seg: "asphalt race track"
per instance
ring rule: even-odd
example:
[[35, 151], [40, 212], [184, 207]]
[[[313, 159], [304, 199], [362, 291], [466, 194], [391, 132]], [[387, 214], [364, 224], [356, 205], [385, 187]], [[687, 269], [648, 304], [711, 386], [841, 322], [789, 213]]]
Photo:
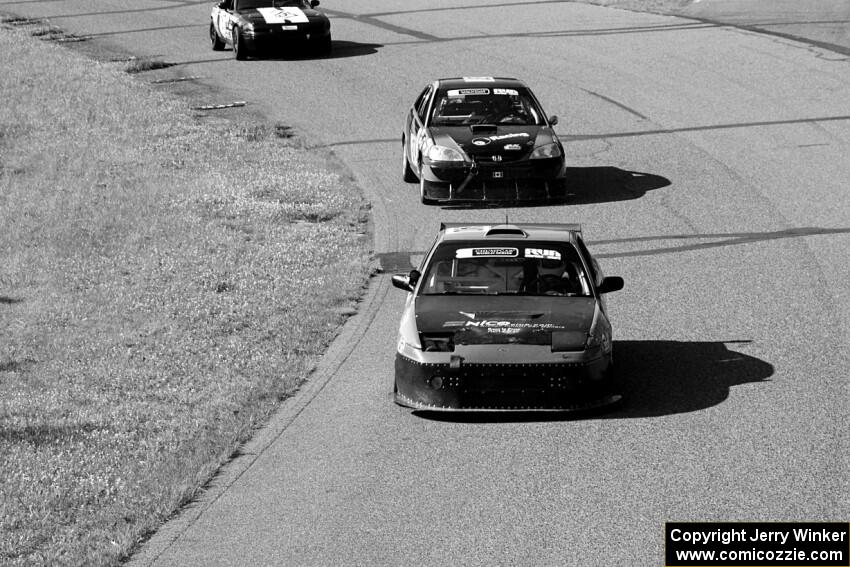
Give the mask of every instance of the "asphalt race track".
[[[0, 9], [44, 18], [69, 30], [139, 54], [177, 63], [173, 75], [196, 75], [219, 91], [217, 102], [243, 100], [275, 122], [293, 125], [312, 145], [333, 148], [373, 203], [376, 249], [386, 272], [403, 271], [429, 244], [441, 221], [578, 222], [607, 274], [624, 276], [627, 288], [610, 296], [617, 362], [627, 378], [628, 405], [611, 413], [574, 419], [528, 416], [512, 418], [419, 415], [390, 402], [397, 321], [404, 298], [385, 276], [375, 278], [361, 306], [306, 387], [214, 482], [204, 497], [159, 531], [130, 564], [142, 566], [201, 565], [395, 566], [402, 565], [661, 565], [664, 521], [846, 521], [850, 519], [848, 403], [850, 312], [850, 58], [820, 46], [699, 20], [627, 12], [571, 2], [400, 0], [322, 1], [333, 20], [334, 53], [330, 58], [235, 62], [230, 51], [212, 52], [206, 35], [211, 2], [84, 0], [6, 2]], [[401, 181], [400, 138], [404, 111], [431, 78], [466, 75], [516, 76], [528, 81], [549, 113], [558, 115], [575, 185], [567, 204], [516, 208], [443, 208], [421, 206], [417, 187]]]
[[804, 39], [807, 43], [846, 55], [850, 55], [850, 5], [844, 0], [699, 0], [677, 10], [678, 14], [708, 22], [721, 22], [786, 38]]

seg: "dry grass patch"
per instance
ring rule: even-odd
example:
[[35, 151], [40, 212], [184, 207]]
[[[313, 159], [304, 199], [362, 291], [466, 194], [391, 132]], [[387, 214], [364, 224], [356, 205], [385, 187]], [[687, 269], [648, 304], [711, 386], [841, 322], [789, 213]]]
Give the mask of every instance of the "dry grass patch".
[[139, 58], [133, 57], [128, 62], [125, 69], [126, 73], [139, 73], [154, 70], [167, 68], [173, 66], [174, 64], [166, 62], [156, 58]]
[[357, 302], [369, 271], [367, 211], [358, 191], [338, 175], [327, 172], [325, 158], [294, 149], [280, 125], [207, 123], [187, 110], [187, 103], [156, 92], [127, 75], [123, 64], [97, 64], [8, 26], [0, 31], [0, 95], [0, 297], [0, 565], [114, 565], [196, 491], [303, 379], [339, 329], [344, 308]]

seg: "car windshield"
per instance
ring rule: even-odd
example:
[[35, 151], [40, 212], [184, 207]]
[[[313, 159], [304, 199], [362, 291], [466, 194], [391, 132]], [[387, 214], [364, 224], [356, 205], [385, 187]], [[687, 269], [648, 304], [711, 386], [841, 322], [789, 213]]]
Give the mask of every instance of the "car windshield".
[[422, 275], [422, 282], [419, 293], [425, 295], [460, 294], [522, 295], [574, 296], [592, 296], [589, 280], [578, 252], [572, 244], [560, 242], [524, 242], [512, 242], [454, 242], [441, 244], [435, 251]]
[[437, 92], [431, 118], [431, 126], [452, 126], [477, 124], [540, 125], [544, 124], [543, 113], [526, 89], [498, 88], [461, 88], [457, 89], [442, 89]]
[[237, 0], [237, 6], [239, 10], [246, 9], [271, 7], [275, 8], [286, 7], [311, 8], [308, 0]]

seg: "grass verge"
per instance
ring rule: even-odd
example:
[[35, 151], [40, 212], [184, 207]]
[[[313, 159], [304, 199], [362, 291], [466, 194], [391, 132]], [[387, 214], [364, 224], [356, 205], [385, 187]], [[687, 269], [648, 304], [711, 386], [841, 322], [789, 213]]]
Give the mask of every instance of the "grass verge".
[[285, 127], [226, 120], [211, 121], [189, 109], [185, 101], [159, 92], [127, 75], [144, 69], [94, 62], [53, 44], [34, 39], [24, 26], [0, 26], [0, 95], [0, 342], [0, 565], [114, 565], [197, 491], [237, 448], [304, 379], [362, 293], [370, 268], [367, 206], [349, 179], [327, 170], [326, 158], [298, 149]]

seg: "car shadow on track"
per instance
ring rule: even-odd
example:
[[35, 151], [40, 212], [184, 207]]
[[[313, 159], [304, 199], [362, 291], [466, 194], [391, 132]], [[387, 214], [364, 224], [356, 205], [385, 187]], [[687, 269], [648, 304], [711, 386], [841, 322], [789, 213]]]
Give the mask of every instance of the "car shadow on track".
[[457, 203], [446, 204], [441, 207], [447, 210], [502, 208], [515, 208], [580, 205], [629, 200], [640, 198], [650, 191], [671, 185], [670, 180], [660, 175], [625, 170], [611, 166], [599, 166], [595, 167], [568, 167], [566, 173], [566, 197], [555, 201], [500, 201]]
[[349, 58], [376, 54], [383, 45], [381, 44], [363, 43], [348, 41], [333, 40], [331, 53], [324, 55], [320, 55], [308, 52], [294, 53], [289, 53], [283, 52], [277, 53], [271, 52], [264, 55], [260, 58], [264, 60], [283, 61], [291, 61], [333, 59]]
[[629, 419], [654, 417], [699, 411], [719, 404], [727, 399], [733, 386], [767, 381], [774, 372], [773, 365], [754, 357], [735, 351], [733, 346], [750, 341], [710, 342], [647, 341], [616, 341], [614, 350], [622, 384], [623, 402], [605, 411], [590, 411], [562, 413], [554, 412], [483, 412], [453, 413], [413, 411], [414, 415], [437, 421], [472, 423], [567, 421], [582, 419]]
[[669, 179], [659, 175], [625, 170], [610, 166], [598, 167], [567, 167], [567, 194], [564, 203], [568, 205], [589, 204], [629, 200], [640, 198], [650, 191], [672, 185]]
[[751, 341], [707, 342], [652, 341], [616, 341], [615, 346], [615, 355], [621, 378], [625, 402], [622, 407], [606, 416], [612, 418], [636, 418], [653, 417], [698, 411], [718, 405], [727, 399], [733, 386], [767, 381], [774, 373], [773, 365], [760, 359], [734, 350], [736, 344], [747, 344]]

